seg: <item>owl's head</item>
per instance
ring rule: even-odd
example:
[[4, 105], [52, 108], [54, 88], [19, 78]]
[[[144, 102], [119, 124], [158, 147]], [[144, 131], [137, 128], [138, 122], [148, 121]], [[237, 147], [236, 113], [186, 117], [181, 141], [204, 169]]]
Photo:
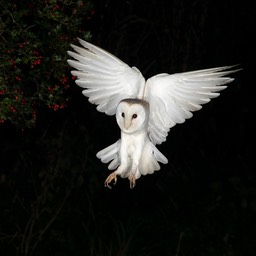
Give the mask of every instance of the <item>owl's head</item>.
[[116, 119], [119, 126], [122, 131], [126, 133], [133, 133], [142, 130], [142, 129], [147, 127], [149, 115], [149, 105], [147, 101], [136, 99], [124, 99], [118, 104], [116, 114]]

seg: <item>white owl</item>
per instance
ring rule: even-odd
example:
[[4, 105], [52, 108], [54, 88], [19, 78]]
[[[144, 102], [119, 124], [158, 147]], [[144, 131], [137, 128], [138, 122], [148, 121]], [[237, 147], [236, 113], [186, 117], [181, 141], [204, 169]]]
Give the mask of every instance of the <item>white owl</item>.
[[219, 92], [227, 87], [223, 85], [235, 80], [233, 78], [223, 77], [238, 70], [229, 70], [234, 66], [228, 66], [174, 74], [159, 74], [150, 78], [146, 81], [139, 70], [135, 67], [130, 67], [119, 59], [106, 51], [94, 45], [83, 40], [79, 39], [80, 44], [84, 47], [71, 46], [75, 52], [68, 51], [68, 54], [76, 60], [68, 60], [69, 65], [77, 69], [71, 74], [77, 77], [76, 84], [83, 88], [82, 93], [89, 98], [90, 102], [97, 105], [97, 110], [108, 115], [116, 115], [116, 119], [121, 131], [121, 139], [97, 153], [97, 157], [104, 163], [110, 162], [108, 169], [115, 170], [107, 178], [105, 182], [105, 186], [110, 188], [111, 181], [117, 182], [117, 176], [124, 178], [128, 178], [130, 182], [130, 188], [134, 188], [136, 180], [142, 175], [151, 174], [155, 171], [160, 170], [159, 162], [165, 164], [169, 163], [167, 159], [156, 147], [156, 144], [160, 144], [165, 141], [169, 131], [176, 123], [182, 123], [187, 119], [192, 117], [192, 112], [201, 109], [201, 105], [209, 102], [211, 98], [219, 96]]

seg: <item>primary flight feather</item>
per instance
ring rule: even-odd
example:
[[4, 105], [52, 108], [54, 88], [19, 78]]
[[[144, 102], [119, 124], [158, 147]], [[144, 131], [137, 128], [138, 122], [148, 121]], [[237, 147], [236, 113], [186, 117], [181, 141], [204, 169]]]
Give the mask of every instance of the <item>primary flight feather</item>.
[[88, 98], [90, 102], [97, 105], [97, 110], [108, 115], [116, 115], [116, 119], [121, 131], [121, 138], [115, 143], [97, 153], [97, 157], [104, 163], [110, 162], [108, 168], [115, 171], [110, 174], [104, 183], [108, 188], [113, 180], [115, 184], [118, 176], [129, 179], [131, 189], [135, 186], [136, 179], [143, 175], [149, 174], [161, 168], [158, 162], [165, 164], [168, 162], [167, 158], [156, 148], [156, 144], [160, 144], [165, 141], [171, 127], [178, 123], [182, 123], [187, 119], [192, 118], [192, 112], [201, 109], [202, 105], [209, 102], [211, 98], [219, 97], [219, 91], [225, 89], [227, 84], [235, 79], [225, 76], [238, 70], [230, 70], [235, 66], [227, 66], [188, 72], [173, 74], [159, 74], [150, 78], [146, 81], [140, 71], [135, 67], [130, 67], [112, 54], [94, 45], [83, 40], [79, 39], [80, 44], [84, 47], [71, 45], [74, 51], [68, 51], [68, 54], [74, 59], [68, 60], [68, 64], [77, 70], [71, 71], [72, 75], [77, 76], [76, 84], [85, 89], [81, 92]]

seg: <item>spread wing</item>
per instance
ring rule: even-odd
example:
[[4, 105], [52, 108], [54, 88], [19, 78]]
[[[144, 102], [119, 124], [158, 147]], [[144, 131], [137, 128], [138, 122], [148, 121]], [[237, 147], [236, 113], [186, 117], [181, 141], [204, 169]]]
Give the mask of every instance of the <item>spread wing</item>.
[[132, 68], [111, 54], [104, 50], [83, 40], [78, 39], [83, 48], [73, 45], [71, 45], [74, 51], [68, 51], [68, 54], [76, 60], [68, 60], [69, 65], [78, 70], [76, 71], [72, 71], [71, 74], [77, 77], [76, 84], [83, 88], [83, 94], [88, 97], [90, 102], [97, 105], [97, 111], [104, 112], [108, 115], [114, 115], [116, 112], [116, 107], [121, 100], [127, 98], [137, 98], [141, 91], [143, 91], [145, 84], [145, 80], [139, 70], [134, 67]]
[[223, 66], [225, 67], [214, 68], [169, 75], [170, 74], [159, 74], [147, 80], [146, 84], [145, 99], [150, 103], [149, 134], [150, 138], [154, 144], [160, 144], [165, 141], [169, 130], [177, 123], [182, 123], [187, 119], [193, 117], [191, 112], [196, 111], [202, 108], [202, 104], [208, 103], [210, 99], [219, 96], [218, 92], [226, 88], [225, 84], [233, 81], [235, 79], [228, 77], [224, 77], [224, 76], [239, 70], [227, 70], [234, 66]]

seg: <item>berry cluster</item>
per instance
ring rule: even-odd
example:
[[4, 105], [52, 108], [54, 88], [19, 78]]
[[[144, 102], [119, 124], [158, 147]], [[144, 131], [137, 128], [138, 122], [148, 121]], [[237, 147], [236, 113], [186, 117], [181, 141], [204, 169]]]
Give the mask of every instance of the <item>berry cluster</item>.
[[85, 25], [94, 13], [91, 2], [87, 0], [72, 0], [68, 1], [46, 0], [40, 0], [32, 3], [28, 0], [20, 1], [12, 1], [2, 0], [5, 7], [1, 12], [1, 19], [5, 28], [3, 32], [1, 30], [0, 51], [0, 124], [8, 121], [20, 127], [34, 127], [39, 109], [45, 108], [55, 111], [63, 109], [67, 106], [69, 90], [71, 81], [70, 70], [66, 62], [69, 45], [78, 36], [89, 39], [90, 35], [84, 28], [89, 26]]

